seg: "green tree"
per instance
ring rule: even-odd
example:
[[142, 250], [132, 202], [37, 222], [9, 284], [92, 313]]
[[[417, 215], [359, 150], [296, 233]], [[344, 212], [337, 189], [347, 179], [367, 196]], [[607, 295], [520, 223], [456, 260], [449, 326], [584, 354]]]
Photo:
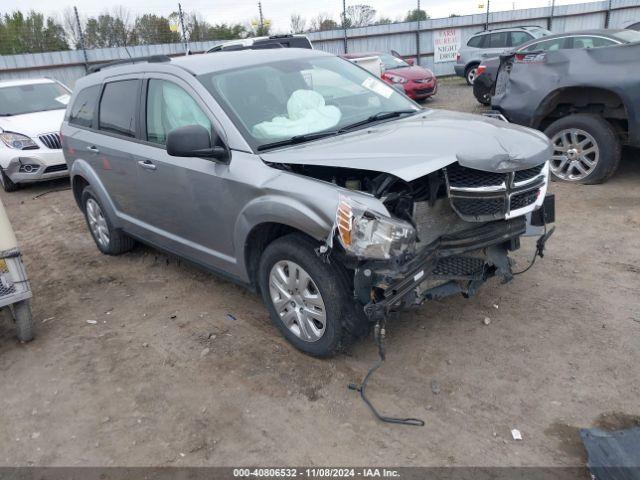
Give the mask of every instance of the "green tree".
[[50, 17], [45, 18], [43, 14], [32, 11], [25, 16], [21, 11], [16, 11], [6, 14], [0, 18], [0, 54], [40, 53], [50, 51], [69, 50], [63, 27]]
[[380, 17], [375, 23], [378, 25], [384, 25], [393, 23], [393, 21], [391, 18], [387, 17]]
[[424, 10], [420, 9], [416, 9], [409, 11], [406, 16], [405, 21], [408, 22], [423, 21], [428, 19], [431, 17]]
[[132, 34], [133, 43], [142, 44], [178, 43], [181, 39], [179, 33], [171, 30], [169, 19], [165, 17], [152, 14], [145, 14], [136, 18]]

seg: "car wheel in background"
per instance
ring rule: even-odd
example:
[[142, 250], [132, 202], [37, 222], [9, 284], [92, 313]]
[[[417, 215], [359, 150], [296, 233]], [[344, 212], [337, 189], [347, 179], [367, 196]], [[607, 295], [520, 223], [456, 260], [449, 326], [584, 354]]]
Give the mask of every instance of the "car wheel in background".
[[473, 92], [476, 99], [480, 104], [487, 106], [491, 105], [491, 100], [492, 96], [491, 93], [491, 89], [487, 89], [486, 87], [480, 85], [481, 82], [476, 82], [473, 86]]
[[472, 64], [467, 67], [465, 71], [465, 78], [468, 85], [473, 85], [476, 77], [477, 73], [478, 64]]
[[6, 174], [3, 169], [0, 168], [0, 183], [5, 191], [6, 192], [13, 192], [19, 189], [20, 188], [19, 184], [14, 183]]
[[272, 320], [288, 341], [298, 349], [310, 355], [321, 357], [329, 357], [341, 350], [354, 339], [365, 333], [367, 324], [362, 307], [358, 308], [350, 293], [353, 289], [347, 284], [348, 278], [346, 272], [334, 262], [325, 262], [315, 253], [318, 243], [301, 234], [291, 234], [280, 238], [269, 244], [263, 253], [260, 261], [258, 282], [263, 299], [269, 311]]
[[28, 342], [34, 339], [32, 312], [31, 311], [29, 300], [24, 300], [16, 303], [11, 307], [16, 326], [18, 340], [22, 342]]
[[618, 137], [611, 124], [600, 115], [580, 113], [564, 117], [554, 122], [546, 128], [545, 133], [551, 140], [554, 150], [550, 163], [551, 174], [556, 178], [563, 181], [587, 184], [595, 184], [604, 182], [613, 175], [617, 169], [621, 158], [621, 145]]
[[99, 250], [103, 253], [109, 255], [118, 255], [126, 252], [132, 249], [136, 242], [120, 230], [114, 228], [92, 188], [88, 186], [82, 191], [81, 203], [87, 224], [94, 240]]

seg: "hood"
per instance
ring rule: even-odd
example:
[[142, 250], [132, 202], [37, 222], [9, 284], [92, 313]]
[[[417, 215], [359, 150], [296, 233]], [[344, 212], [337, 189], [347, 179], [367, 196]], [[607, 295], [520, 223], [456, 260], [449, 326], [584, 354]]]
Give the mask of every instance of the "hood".
[[410, 66], [412, 67], [407, 67], [392, 69], [388, 69], [383, 72], [388, 73], [399, 76], [408, 80], [415, 80], [435, 77], [431, 71], [419, 66]]
[[260, 154], [264, 161], [274, 163], [326, 166], [378, 171], [392, 174], [406, 181], [412, 181], [455, 162], [467, 167], [492, 172], [504, 172], [530, 168], [549, 159], [552, 154], [551, 144], [544, 134], [528, 128], [481, 116], [440, 110], [425, 110], [423, 113], [407, 118], [380, 124], [350, 133]]
[[0, 130], [23, 134], [32, 137], [45, 133], [59, 132], [65, 113], [65, 109], [59, 109], [4, 117], [0, 117]]

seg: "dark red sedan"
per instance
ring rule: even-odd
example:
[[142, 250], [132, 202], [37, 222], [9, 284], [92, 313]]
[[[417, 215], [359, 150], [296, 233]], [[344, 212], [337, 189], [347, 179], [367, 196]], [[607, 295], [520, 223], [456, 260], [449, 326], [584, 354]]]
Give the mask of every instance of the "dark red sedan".
[[351, 53], [341, 56], [347, 59], [353, 59], [376, 56], [381, 58], [383, 70], [381, 77], [384, 81], [392, 85], [402, 85], [407, 96], [415, 100], [422, 100], [430, 97], [437, 93], [437, 79], [431, 70], [419, 66], [415, 66], [413, 60], [404, 60], [390, 54], [375, 52], [369, 52], [365, 53]]

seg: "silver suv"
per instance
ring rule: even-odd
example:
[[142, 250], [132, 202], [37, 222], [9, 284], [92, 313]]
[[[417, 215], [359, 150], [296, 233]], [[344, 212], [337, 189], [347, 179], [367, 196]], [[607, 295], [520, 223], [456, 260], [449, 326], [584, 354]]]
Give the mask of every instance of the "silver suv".
[[492, 275], [509, 281], [512, 274], [508, 251], [518, 248], [521, 235], [539, 232], [550, 220], [551, 197], [546, 195], [551, 147], [544, 134], [498, 120], [466, 114], [423, 109], [379, 79], [346, 60], [318, 51], [298, 49], [279, 49], [217, 53], [106, 67], [78, 81], [62, 126], [63, 148], [70, 170], [73, 192], [99, 250], [112, 256], [132, 249], [135, 239], [173, 253], [259, 291], [276, 326], [291, 343], [304, 352], [318, 356], [332, 355], [399, 307], [453, 294], [470, 295]]
[[457, 55], [457, 60], [454, 68], [456, 75], [464, 77], [469, 85], [473, 85], [476, 76], [477, 68], [484, 58], [496, 56], [509, 49], [520, 45], [533, 39], [539, 38], [551, 34], [550, 31], [537, 26], [522, 26], [520, 27], [514, 27], [498, 29], [492, 29], [479, 32], [473, 35], [469, 40], [465, 46], [461, 48]]

